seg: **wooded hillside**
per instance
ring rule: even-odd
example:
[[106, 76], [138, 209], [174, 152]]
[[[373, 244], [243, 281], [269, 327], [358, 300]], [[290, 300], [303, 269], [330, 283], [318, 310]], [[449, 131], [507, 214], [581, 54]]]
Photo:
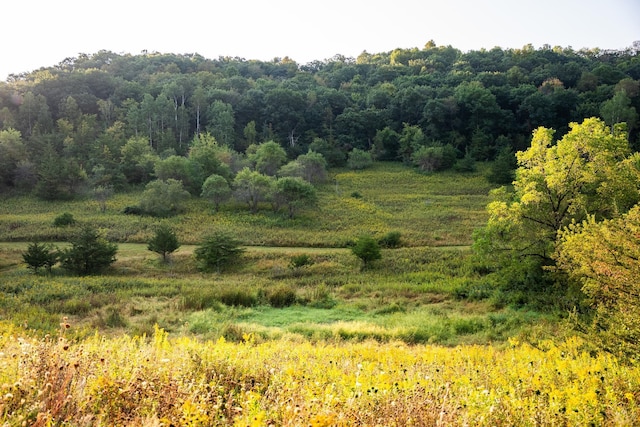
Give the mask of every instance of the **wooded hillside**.
[[568, 130], [568, 124], [589, 117], [602, 117], [608, 125], [623, 121], [627, 122], [633, 148], [638, 148], [637, 112], [640, 108], [640, 61], [638, 45], [623, 51], [579, 50], [556, 47], [481, 50], [466, 52], [428, 42], [423, 49], [397, 49], [390, 52], [371, 54], [364, 52], [356, 59], [339, 56], [302, 65], [281, 57], [269, 62], [232, 58], [207, 59], [197, 54], [183, 55], [152, 53], [133, 55], [103, 51], [67, 59], [54, 66], [11, 77], [0, 85], [0, 172], [3, 190], [31, 188], [54, 169], [64, 171], [71, 191], [82, 180], [117, 187], [151, 180], [153, 173], [145, 177], [131, 172], [124, 146], [132, 138], [144, 139], [160, 158], [187, 154], [193, 137], [206, 132], [241, 157], [252, 144], [273, 140], [285, 148], [291, 160], [311, 149], [324, 155], [330, 166], [343, 164], [353, 148], [370, 151], [377, 159], [411, 161], [412, 154], [426, 146], [442, 146], [455, 149], [456, 157], [471, 156], [477, 160], [490, 160], [503, 150], [519, 151], [527, 147], [533, 130], [540, 126], [556, 129], [558, 138]]

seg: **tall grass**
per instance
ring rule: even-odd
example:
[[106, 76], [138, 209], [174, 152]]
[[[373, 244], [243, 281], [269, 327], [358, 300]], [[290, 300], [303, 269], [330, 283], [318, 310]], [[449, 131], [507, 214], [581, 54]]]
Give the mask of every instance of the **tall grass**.
[[[104, 426], [119, 425], [154, 426], [162, 425], [207, 426], [246, 425], [250, 426], [443, 425], [459, 426], [530, 425], [598, 425], [621, 426], [635, 425], [640, 417], [640, 368], [622, 364], [609, 355], [590, 352], [589, 344], [577, 339], [540, 343], [536, 347], [512, 341], [502, 347], [466, 345], [451, 349], [430, 345], [406, 345], [396, 342], [382, 344], [367, 340], [359, 343], [305, 342], [286, 335], [277, 341], [257, 342], [254, 335], [226, 326], [227, 335], [237, 334], [237, 344], [223, 339], [203, 342], [184, 337], [174, 338], [156, 326], [148, 337], [94, 335], [83, 339], [72, 338], [74, 324], [63, 319], [58, 335], [41, 339], [32, 339], [19, 329], [0, 323], [0, 380], [3, 386], [0, 419], [5, 425], [81, 425]], [[375, 327], [345, 328], [338, 333], [348, 336], [359, 331], [375, 332]]]
[[[481, 172], [465, 175], [449, 173], [425, 175], [398, 164], [380, 163], [369, 169], [358, 171], [333, 170], [331, 180], [319, 187], [319, 202], [317, 207], [302, 210], [296, 218], [290, 219], [280, 213], [273, 213], [268, 205], [263, 205], [257, 214], [252, 214], [243, 207], [232, 203], [226, 204], [217, 212], [212, 212], [209, 202], [194, 198], [187, 203], [185, 213], [167, 220], [177, 234], [183, 244], [196, 244], [213, 229], [224, 229], [248, 245], [322, 247], [344, 247], [361, 234], [371, 234], [379, 238], [392, 231], [401, 232], [403, 244], [410, 246], [453, 246], [470, 244], [472, 231], [486, 220], [485, 208], [489, 187]], [[54, 218], [64, 212], [70, 213], [78, 222], [78, 226], [89, 223], [106, 231], [107, 237], [118, 242], [143, 243], [152, 236], [157, 219], [123, 214], [124, 207], [138, 204], [141, 191], [115, 195], [107, 204], [107, 210], [103, 213], [95, 200], [87, 199], [59, 202], [42, 202], [27, 196], [5, 198], [0, 205], [0, 241], [65, 241], [75, 227], [58, 228], [53, 226]], [[356, 199], [350, 195], [357, 191], [362, 197]]]

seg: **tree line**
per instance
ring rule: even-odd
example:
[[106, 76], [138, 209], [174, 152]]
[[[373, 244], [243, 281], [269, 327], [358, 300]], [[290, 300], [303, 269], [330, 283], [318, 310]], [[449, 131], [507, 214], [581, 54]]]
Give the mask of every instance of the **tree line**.
[[[532, 131], [540, 126], [555, 129], [559, 136], [569, 131], [568, 124], [599, 116], [610, 126], [625, 121], [632, 147], [638, 148], [637, 112], [640, 107], [640, 62], [637, 45], [622, 51], [579, 50], [557, 47], [482, 50], [466, 52], [429, 42], [421, 49], [399, 49], [375, 54], [364, 52], [356, 58], [340, 56], [301, 65], [285, 57], [266, 62], [229, 57], [208, 59], [196, 54], [183, 55], [152, 53], [133, 55], [105, 51], [68, 58], [58, 64], [11, 77], [0, 85], [0, 192], [36, 191], [41, 197], [68, 198], [89, 187], [109, 187], [117, 191], [132, 185], [145, 184], [156, 178], [156, 162], [191, 156], [195, 143], [206, 134], [229, 151], [220, 159], [234, 174], [253, 164], [248, 159], [260, 144], [271, 141], [281, 146], [289, 161], [312, 152], [321, 154], [329, 166], [341, 166], [365, 152], [377, 160], [402, 161], [429, 172], [475, 161], [491, 160], [526, 149]], [[182, 181], [193, 192], [197, 185]], [[196, 181], [207, 180], [206, 173]]]

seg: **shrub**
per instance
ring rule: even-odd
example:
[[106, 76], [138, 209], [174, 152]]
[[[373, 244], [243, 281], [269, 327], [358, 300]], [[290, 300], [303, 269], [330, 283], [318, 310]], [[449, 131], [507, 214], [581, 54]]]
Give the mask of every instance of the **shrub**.
[[76, 221], [71, 213], [66, 212], [62, 214], [61, 214], [54, 219], [53, 225], [56, 227], [63, 227], [68, 226], [75, 225]]
[[397, 231], [392, 231], [383, 236], [379, 241], [379, 245], [385, 248], [396, 248], [400, 246], [401, 233]]
[[381, 259], [380, 247], [377, 241], [370, 236], [361, 236], [356, 242], [354, 246], [351, 249], [352, 253], [363, 261], [363, 269], [365, 269], [369, 266], [372, 261], [376, 260]]
[[357, 148], [354, 148], [348, 155], [347, 163], [349, 168], [355, 170], [364, 169], [370, 167], [373, 163], [373, 161], [371, 153]]
[[169, 179], [166, 181], [157, 180], [147, 183], [140, 202], [140, 207], [143, 212], [149, 215], [160, 217], [165, 217], [174, 215], [182, 211], [184, 202], [188, 200], [190, 196], [188, 191], [184, 190], [182, 182], [174, 179]]
[[292, 257], [290, 263], [290, 267], [294, 269], [303, 267], [309, 265], [313, 264], [313, 262], [311, 258], [308, 254], [299, 254], [301, 255], [296, 255]]
[[257, 296], [250, 292], [237, 289], [239, 290], [229, 290], [225, 291], [218, 296], [219, 300], [224, 304], [228, 306], [245, 307], [252, 307], [258, 305], [258, 300]]
[[138, 206], [128, 206], [124, 208], [123, 213], [126, 215], [143, 215], [144, 211]]
[[215, 271], [219, 272], [230, 265], [238, 259], [245, 250], [240, 247], [240, 242], [231, 236], [223, 232], [216, 232], [208, 237], [203, 244], [196, 248], [194, 253], [198, 264], [198, 268], [203, 271]]
[[287, 307], [292, 305], [296, 303], [297, 298], [295, 290], [288, 286], [282, 286], [278, 287], [268, 294], [267, 299], [270, 305], [275, 308], [282, 308]]

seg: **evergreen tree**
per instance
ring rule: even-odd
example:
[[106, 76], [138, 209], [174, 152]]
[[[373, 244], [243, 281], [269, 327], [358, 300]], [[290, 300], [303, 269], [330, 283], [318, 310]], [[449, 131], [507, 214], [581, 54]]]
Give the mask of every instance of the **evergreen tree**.
[[50, 244], [42, 244], [35, 242], [29, 245], [27, 249], [22, 255], [24, 261], [29, 268], [33, 269], [36, 274], [38, 273], [38, 268], [45, 267], [49, 273], [58, 260], [58, 251]]
[[148, 242], [148, 250], [152, 251], [162, 256], [163, 262], [167, 263], [169, 254], [170, 254], [177, 250], [180, 246], [176, 235], [172, 228], [165, 224], [163, 224], [156, 228], [153, 238]]
[[94, 228], [90, 226], [85, 226], [81, 230], [71, 241], [71, 247], [62, 251], [60, 257], [62, 267], [78, 275], [88, 275], [98, 273], [112, 264], [116, 260], [115, 256], [118, 249], [117, 245], [109, 242]]

